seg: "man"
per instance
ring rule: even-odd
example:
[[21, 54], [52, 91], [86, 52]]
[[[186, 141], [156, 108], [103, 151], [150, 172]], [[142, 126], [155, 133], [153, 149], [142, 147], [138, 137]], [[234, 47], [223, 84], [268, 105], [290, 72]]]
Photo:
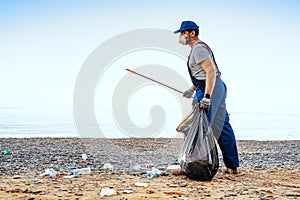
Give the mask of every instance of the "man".
[[220, 77], [221, 73], [216, 63], [213, 53], [208, 45], [200, 40], [198, 36], [199, 32], [199, 27], [194, 21], [183, 21], [180, 28], [173, 33], [180, 33], [179, 38], [179, 42], [184, 45], [189, 45], [191, 49], [187, 64], [193, 85], [191, 88], [184, 92], [183, 96], [189, 98], [193, 96], [194, 90], [196, 93], [193, 101], [193, 105], [198, 102], [200, 102], [200, 107], [208, 110], [208, 116], [214, 135], [217, 140], [223, 155], [223, 160], [226, 167], [226, 172], [236, 174], [238, 173], [239, 161], [237, 147], [234, 133], [229, 121], [229, 117], [226, 108], [225, 100], [226, 98], [226, 86]]

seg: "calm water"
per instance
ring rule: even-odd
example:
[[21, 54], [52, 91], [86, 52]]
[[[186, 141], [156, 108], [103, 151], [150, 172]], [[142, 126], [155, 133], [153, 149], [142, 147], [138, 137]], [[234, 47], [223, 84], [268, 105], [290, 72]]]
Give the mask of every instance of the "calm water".
[[[0, 136], [5, 138], [10, 137], [28, 138], [33, 137], [80, 137], [74, 124], [72, 116], [68, 116], [55, 113], [45, 115], [43, 112], [33, 113], [25, 110], [7, 109], [3, 109], [0, 115]], [[300, 114], [282, 114], [260, 113], [250, 113], [245, 112], [243, 113], [231, 113], [231, 123], [234, 129], [237, 139], [242, 140], [300, 140]], [[105, 135], [106, 137], [119, 138], [128, 137], [128, 136], [118, 132], [115, 124], [111, 122], [105, 122], [103, 126], [105, 126], [103, 130], [110, 133], [109, 136]], [[164, 129], [163, 133], [159, 133], [158, 137], [176, 137], [177, 133], [174, 131], [177, 123], [170, 125]]]

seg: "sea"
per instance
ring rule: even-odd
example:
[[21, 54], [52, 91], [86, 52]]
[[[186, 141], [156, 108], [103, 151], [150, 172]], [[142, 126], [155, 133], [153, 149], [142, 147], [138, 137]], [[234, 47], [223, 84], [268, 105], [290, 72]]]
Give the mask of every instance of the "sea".
[[[64, 138], [76, 138], [81, 137], [77, 130], [77, 125], [74, 120], [72, 115], [65, 115], [58, 113], [32, 112], [25, 109], [24, 110], [9, 108], [11, 109], [1, 109], [0, 118], [0, 138], [35, 138], [39, 137]], [[256, 140], [260, 141], [279, 140], [300, 140], [300, 114], [265, 113], [239, 112], [232, 112], [230, 116], [230, 121], [235, 133], [236, 139], [239, 140]], [[118, 127], [114, 122], [107, 121], [99, 126], [108, 134], [104, 134], [104, 137], [109, 138], [127, 138], [131, 136], [118, 131]], [[175, 130], [177, 122], [169, 123], [170, 124], [160, 131], [162, 132], [152, 137], [167, 138], [179, 137]]]

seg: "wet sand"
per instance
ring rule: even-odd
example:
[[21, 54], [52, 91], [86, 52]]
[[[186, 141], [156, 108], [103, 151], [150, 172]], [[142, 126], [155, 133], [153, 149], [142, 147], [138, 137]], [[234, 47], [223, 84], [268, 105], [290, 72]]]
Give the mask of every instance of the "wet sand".
[[[174, 175], [169, 171], [158, 177], [147, 178], [145, 172], [153, 167], [164, 170], [170, 165], [178, 164], [177, 157], [183, 139], [88, 139], [68, 138], [64, 139], [50, 138], [34, 138], [30, 139], [2, 138], [0, 142], [0, 151], [7, 150], [11, 151], [12, 155], [0, 155], [0, 199], [300, 199], [300, 140], [292, 141], [238, 141], [239, 154], [241, 167], [238, 175], [227, 174], [223, 172], [222, 156], [220, 154], [220, 169], [211, 182], [204, 182], [192, 180], [183, 175]], [[69, 176], [72, 169], [90, 167], [91, 173], [84, 175], [77, 175], [73, 178], [63, 178]], [[52, 168], [58, 172], [58, 177], [40, 176], [48, 168]], [[101, 192], [105, 187], [115, 190], [115, 195], [102, 197]], [[82, 153], [86, 153], [89, 159], [85, 161], [81, 158]], [[136, 186], [137, 182], [147, 184], [147, 187]]]

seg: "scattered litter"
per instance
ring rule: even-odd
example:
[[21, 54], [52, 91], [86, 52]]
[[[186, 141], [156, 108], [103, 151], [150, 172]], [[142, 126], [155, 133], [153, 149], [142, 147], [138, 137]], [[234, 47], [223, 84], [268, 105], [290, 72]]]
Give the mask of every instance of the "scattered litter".
[[109, 196], [117, 194], [115, 193], [117, 192], [113, 189], [107, 188], [103, 188], [101, 191], [100, 195], [101, 197], [105, 196]]
[[91, 169], [88, 167], [89, 168], [84, 168], [72, 170], [70, 174], [70, 175], [81, 174], [82, 175], [91, 173]]
[[62, 167], [59, 168], [59, 171], [65, 171], [66, 169], [66, 168], [62, 166]]
[[67, 168], [68, 170], [72, 169], [76, 169], [76, 166], [68, 166]]
[[3, 155], [11, 155], [11, 152], [9, 150], [5, 150], [0, 153]]
[[85, 154], [81, 154], [83, 160], [87, 161], [88, 160], [88, 156]]
[[72, 175], [68, 176], [64, 176], [64, 178], [71, 179], [75, 177], [75, 175]]
[[137, 182], [136, 181], [135, 186], [140, 187], [147, 187], [149, 185], [146, 183]]
[[112, 164], [108, 163], [106, 163], [103, 165], [103, 169], [113, 170], [113, 168], [114, 168]]
[[60, 175], [52, 168], [48, 169], [46, 169], [44, 173], [43, 173], [38, 176], [43, 176], [48, 175], [52, 177], [57, 177]]
[[135, 165], [132, 170], [134, 172], [140, 172], [141, 170], [141, 166], [139, 165]]
[[33, 180], [32, 183], [36, 184], [41, 183], [44, 181], [40, 179], [36, 180]]
[[147, 178], [151, 179], [151, 178], [155, 177], [159, 177], [160, 175], [163, 171], [162, 171], [158, 169], [153, 167], [151, 171], [147, 171]]
[[154, 164], [150, 163], [146, 164], [145, 165], [146, 168], [150, 168], [154, 167]]

